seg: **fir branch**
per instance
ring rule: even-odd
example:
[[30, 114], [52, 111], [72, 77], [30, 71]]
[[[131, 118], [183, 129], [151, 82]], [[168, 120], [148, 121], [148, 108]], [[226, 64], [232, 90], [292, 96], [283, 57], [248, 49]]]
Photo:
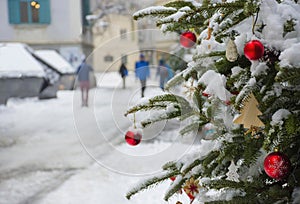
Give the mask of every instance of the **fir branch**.
[[[232, 17], [230, 22], [226, 22], [223, 26], [213, 33], [216, 39], [216, 40], [220, 42], [225, 36], [229, 36], [228, 35], [224, 35], [225, 31], [229, 30], [230, 29], [234, 26], [238, 24], [250, 16], [248, 15], [246, 15], [242, 12], [240, 12], [240, 13]], [[223, 20], [223, 21], [224, 22], [226, 19]]]
[[171, 162], [168, 162], [162, 166], [162, 169], [165, 170], [177, 170], [177, 163], [173, 161], [169, 161]]
[[174, 184], [173, 182], [173, 184], [165, 194], [164, 199], [165, 201], [169, 201], [167, 200], [181, 189], [183, 184], [184, 184], [187, 179], [188, 178], [178, 178], [176, 179], [181, 179]]
[[197, 159], [195, 160], [190, 164], [183, 169], [181, 171], [183, 176], [190, 172], [191, 170], [197, 166], [199, 166], [202, 162], [202, 160], [201, 159]]
[[204, 58], [215, 57], [225, 56], [225, 51], [217, 51], [215, 52], [211, 52], [207, 54], [203, 55], [194, 55], [193, 57], [193, 61], [196, 61]]
[[129, 114], [135, 113], [139, 111], [144, 111], [161, 109], [165, 109], [167, 106], [168, 105], [160, 104], [148, 104], [144, 105], [138, 105], [133, 107], [128, 110], [127, 111], [124, 115], [125, 117]]
[[179, 0], [177, 1], [175, 1], [167, 3], [163, 6], [168, 7], [172, 7], [178, 9], [185, 7], [190, 7], [191, 9], [195, 9], [195, 7], [192, 3], [192, 2], [185, 1]]
[[[179, 111], [181, 111], [181, 114], [184, 114], [189, 112], [192, 111], [192, 108], [187, 100], [180, 96], [172, 94], [166, 94], [162, 95], [156, 96], [150, 99], [149, 98], [149, 102], [145, 104], [135, 106], [129, 109], [124, 115], [126, 116], [129, 114], [131, 114], [139, 111], [156, 110], [161, 109], [165, 109], [167, 108], [167, 104], [165, 103], [173, 103], [177, 104]], [[172, 115], [174, 114], [170, 114], [168, 115]], [[180, 115], [179, 113], [178, 117]]]
[[144, 127], [153, 123], [169, 119], [177, 118], [177, 117], [181, 116], [181, 112], [178, 108], [177, 111], [168, 112], [166, 113], [162, 113], [159, 115], [158, 115], [154, 118], [149, 118], [141, 122], [141, 125]]
[[149, 188], [150, 187], [157, 184], [162, 182], [171, 177], [174, 176], [178, 175], [181, 172], [177, 171], [173, 171], [162, 175], [153, 177], [147, 180], [138, 187], [136, 187], [131, 190], [126, 194], [126, 198], [129, 200], [131, 197], [139, 192]]
[[217, 179], [219, 180], [215, 180], [209, 181], [211, 182], [207, 185], [211, 188], [216, 189], [228, 188], [241, 189], [243, 189], [245, 186], [245, 182], [241, 181], [238, 182], [230, 180], [224, 179]]
[[186, 113], [180, 116], [179, 119], [181, 121], [185, 120], [193, 116], [199, 117], [199, 113], [200, 114], [198, 111], [194, 110], [191, 111]]
[[135, 20], [139, 20], [137, 19], [143, 18], [147, 16], [157, 17], [162, 16], [167, 16], [175, 13], [177, 10], [176, 8], [160, 6], [152, 6], [154, 7], [149, 7], [145, 9], [143, 9], [133, 14], [134, 21]]
[[180, 130], [180, 132], [179, 132], [182, 136], [187, 134], [193, 131], [198, 131], [200, 127], [208, 123], [208, 121], [196, 121], [192, 122], [191, 124], [189, 124]]
[[185, 81], [184, 78], [181, 73], [174, 76], [174, 77], [167, 82], [165, 89], [168, 90], [172, 87], [173, 87], [182, 83]]
[[[243, 155], [244, 159], [244, 163], [243, 164], [249, 167], [250, 165], [254, 163], [261, 154], [261, 153], [259, 150], [262, 148], [263, 144], [263, 138], [254, 139], [250, 137], [249, 139], [245, 141], [244, 146], [244, 151]], [[248, 137], [248, 135], [245, 136]]]
[[300, 69], [298, 68], [283, 68], [277, 75], [275, 79], [279, 82], [287, 82], [291, 85], [295, 85], [300, 84]]

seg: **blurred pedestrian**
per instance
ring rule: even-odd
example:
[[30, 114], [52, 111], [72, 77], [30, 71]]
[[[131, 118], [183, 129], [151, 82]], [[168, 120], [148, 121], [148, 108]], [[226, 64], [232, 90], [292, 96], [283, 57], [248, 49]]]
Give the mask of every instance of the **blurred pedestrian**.
[[86, 59], [84, 59], [81, 64], [78, 68], [77, 70], [78, 80], [80, 84], [82, 102], [82, 106], [88, 106], [88, 100], [90, 85], [90, 78], [89, 76], [91, 71], [93, 71], [93, 68], [89, 65], [86, 63]]
[[145, 61], [145, 56], [142, 54], [140, 54], [140, 58], [139, 61], [136, 62], [135, 67], [135, 71], [136, 77], [140, 80], [141, 84], [141, 97], [144, 97], [144, 93], [146, 88], [146, 81], [148, 77], [150, 77], [149, 61]]
[[166, 82], [171, 78], [173, 77], [173, 72], [169, 65], [167, 64], [166, 63], [164, 59], [160, 59], [162, 60], [159, 60], [159, 65], [157, 69], [157, 76], [158, 74], [160, 78], [160, 82], [159, 84], [161, 89], [164, 91], [165, 87], [164, 87]]
[[120, 67], [119, 72], [122, 78], [123, 82], [123, 89], [125, 89], [126, 88], [125, 83], [126, 78], [128, 75], [128, 71], [124, 63], [122, 63]]

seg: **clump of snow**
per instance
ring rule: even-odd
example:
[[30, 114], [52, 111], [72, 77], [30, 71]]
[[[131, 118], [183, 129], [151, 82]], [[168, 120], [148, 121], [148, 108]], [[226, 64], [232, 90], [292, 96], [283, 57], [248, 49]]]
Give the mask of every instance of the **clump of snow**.
[[172, 7], [158, 6], [150, 6], [150, 7], [140, 10], [134, 13], [133, 16], [136, 17], [142, 15], [148, 15], [152, 13], [158, 13], [162, 11], [171, 11], [176, 12], [177, 10], [177, 9]]
[[226, 83], [226, 78], [225, 76], [215, 72], [216, 71], [210, 70], [205, 73], [202, 76], [199, 80], [199, 83], [202, 83], [206, 85], [206, 90], [205, 88], [204, 92], [210, 95], [214, 95], [223, 101], [228, 101], [232, 95], [231, 94], [225, 87]]
[[236, 66], [231, 69], [232, 73], [231, 77], [235, 77], [236, 76], [242, 71], [244, 70], [240, 67], [238, 66]]
[[240, 56], [244, 55], [244, 46], [247, 40], [247, 35], [244, 33], [240, 34], [242, 35], [237, 36], [235, 40], [234, 41], [237, 47], [238, 53]]
[[293, 204], [297, 204], [300, 203], [300, 188], [298, 187], [299, 188], [295, 188], [292, 194], [293, 200]]
[[247, 85], [252, 86], [254, 86], [256, 83], [256, 79], [255, 78], [251, 78], [248, 82]]
[[192, 9], [190, 7], [186, 6], [181, 8], [180, 7], [179, 11], [190, 11]]
[[233, 197], [240, 196], [244, 196], [245, 194], [245, 193], [239, 190], [229, 189], [224, 189], [224, 188], [219, 190], [211, 189], [209, 190], [203, 194], [200, 194], [202, 195], [196, 198], [198, 198], [200, 202], [204, 202], [220, 200], [224, 200], [228, 201], [232, 199]]
[[269, 123], [274, 126], [275, 125], [282, 125], [283, 123], [283, 119], [287, 119], [290, 114], [291, 114], [290, 111], [289, 111], [286, 109], [280, 109], [276, 111], [272, 116], [272, 121]]
[[258, 61], [253, 61], [251, 67], [250, 66], [251, 75], [254, 76], [258, 76], [266, 73], [266, 71], [269, 67], [267, 66], [265, 62], [261, 62], [261, 63]]
[[283, 67], [296, 67], [300, 68], [300, 59], [299, 57], [300, 43], [296, 43], [298, 44], [294, 44], [289, 48], [285, 50], [280, 54], [279, 59], [281, 60], [280, 62], [280, 66]]

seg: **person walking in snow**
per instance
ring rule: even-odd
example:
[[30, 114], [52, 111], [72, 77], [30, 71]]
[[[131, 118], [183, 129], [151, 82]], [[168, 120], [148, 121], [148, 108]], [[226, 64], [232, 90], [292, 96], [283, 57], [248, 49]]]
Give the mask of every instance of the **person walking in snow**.
[[145, 56], [142, 54], [140, 54], [140, 60], [136, 62], [135, 67], [135, 71], [136, 77], [140, 80], [141, 84], [141, 97], [144, 97], [144, 93], [146, 88], [146, 81], [148, 77], [150, 77], [149, 61], [145, 61]]
[[162, 60], [159, 60], [159, 65], [157, 69], [157, 76], [158, 74], [160, 78], [160, 82], [159, 84], [161, 89], [164, 91], [164, 87], [166, 82], [171, 78], [173, 77], [173, 72], [171, 68], [166, 64], [164, 59], [160, 59]]
[[89, 75], [92, 70], [93, 72], [93, 68], [89, 65], [86, 63], [86, 59], [84, 59], [81, 64], [78, 68], [76, 74], [77, 72], [78, 78], [78, 80], [80, 84], [82, 102], [82, 106], [88, 106], [88, 100], [90, 85], [90, 80]]
[[125, 85], [125, 80], [128, 75], [128, 71], [124, 63], [122, 63], [120, 67], [119, 72], [122, 78], [123, 82], [123, 88], [124, 90], [126, 86]]

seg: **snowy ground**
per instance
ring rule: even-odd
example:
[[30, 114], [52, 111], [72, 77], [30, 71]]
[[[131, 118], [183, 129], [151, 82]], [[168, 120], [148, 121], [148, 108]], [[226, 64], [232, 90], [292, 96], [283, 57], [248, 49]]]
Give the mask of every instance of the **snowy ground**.
[[[125, 198], [126, 192], [135, 184], [146, 177], [159, 173], [161, 165], [168, 161], [178, 158], [185, 154], [191, 148], [192, 139], [188, 138], [183, 141], [174, 130], [179, 124], [175, 121], [153, 125], [144, 130], [142, 143], [135, 147], [131, 147], [124, 142], [124, 134], [133, 121], [132, 117], [127, 118], [123, 116], [127, 108], [140, 101], [139, 82], [130, 74], [127, 80], [127, 89], [121, 89], [121, 80], [117, 73], [98, 74], [98, 87], [91, 91], [89, 108], [80, 106], [80, 91], [59, 91], [57, 99], [39, 100], [35, 98], [21, 99], [11, 99], [6, 106], [0, 106], [0, 204], [35, 203], [57, 204], [62, 203], [83, 203], [90, 204], [94, 203], [109, 204], [114, 203], [123, 204], [127, 203], [134, 204], [163, 203], [163, 193], [168, 187], [168, 182], [146, 192], [138, 194], [129, 201]], [[158, 82], [153, 78], [149, 83], [145, 95], [149, 97], [163, 92], [157, 87]], [[171, 203], [176, 203], [177, 199], [188, 202], [188, 198], [183, 194], [180, 198], [173, 198]], [[136, 116], [139, 120], [147, 115], [141, 114]]]

